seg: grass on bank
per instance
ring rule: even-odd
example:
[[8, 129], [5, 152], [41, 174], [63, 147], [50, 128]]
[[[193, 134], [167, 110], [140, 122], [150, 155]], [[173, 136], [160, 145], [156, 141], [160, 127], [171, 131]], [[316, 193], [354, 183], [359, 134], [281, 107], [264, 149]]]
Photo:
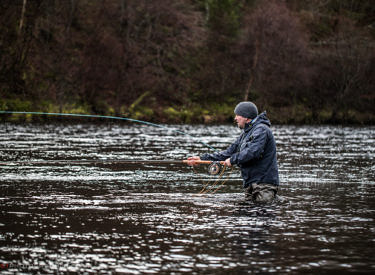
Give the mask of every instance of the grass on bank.
[[[75, 104], [66, 104], [62, 106], [58, 106], [49, 102], [39, 102], [38, 104], [26, 100], [14, 99], [12, 100], [0, 100], [0, 111], [42, 112], [49, 113], [61, 113], [114, 116], [125, 117], [153, 122], [170, 124], [174, 123], [179, 124], [198, 124], [196, 123], [208, 124], [231, 123], [234, 118], [233, 109], [236, 104], [225, 104], [214, 103], [202, 105], [194, 104], [188, 107], [175, 105], [167, 106], [151, 106], [138, 105], [131, 109], [123, 107], [117, 112], [111, 107], [107, 107], [105, 111], [99, 114], [92, 112], [90, 106]], [[330, 108], [322, 108], [313, 112], [306, 106], [300, 104], [294, 106], [276, 107], [270, 107], [266, 108], [267, 114], [273, 124], [355, 124], [368, 125], [375, 124], [375, 114], [360, 112], [354, 109], [340, 110], [335, 113]], [[23, 122], [40, 122], [58, 120], [66, 120], [66, 117], [25, 114], [1, 114], [0, 121]], [[69, 120], [87, 120], [87, 118], [73, 118], [69, 117]], [[265, 110], [259, 110], [260, 112]]]

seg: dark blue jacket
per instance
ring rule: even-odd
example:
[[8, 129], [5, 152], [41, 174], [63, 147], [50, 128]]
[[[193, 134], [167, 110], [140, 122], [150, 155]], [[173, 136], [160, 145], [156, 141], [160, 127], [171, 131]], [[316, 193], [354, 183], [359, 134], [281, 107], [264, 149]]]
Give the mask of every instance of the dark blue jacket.
[[243, 180], [243, 188], [249, 187], [253, 183], [268, 183], [276, 185], [279, 185], [279, 180], [276, 151], [276, 146], [273, 134], [269, 127], [271, 124], [265, 113], [267, 112], [263, 112], [254, 119], [252, 123], [246, 124], [244, 130], [234, 143], [233, 143], [224, 151], [211, 154], [205, 154], [200, 158], [204, 160], [223, 161], [230, 157], [231, 165], [235, 164], [240, 167]]

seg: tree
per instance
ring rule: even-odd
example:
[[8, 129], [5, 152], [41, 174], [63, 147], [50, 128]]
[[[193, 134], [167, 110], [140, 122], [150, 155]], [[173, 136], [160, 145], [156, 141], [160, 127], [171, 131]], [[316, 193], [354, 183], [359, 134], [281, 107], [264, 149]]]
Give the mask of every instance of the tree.
[[240, 73], [233, 57], [233, 49], [237, 42], [239, 32], [245, 4], [253, 1], [231, 0], [203, 0], [199, 2], [205, 15], [205, 19], [207, 30], [207, 38], [196, 59], [195, 64], [197, 68], [194, 75], [191, 98], [200, 102], [204, 101], [207, 102], [227, 100], [234, 94], [238, 93], [237, 77]]
[[146, 99], [158, 98], [158, 101], [173, 101], [177, 103], [184, 100], [189, 83], [187, 83], [185, 59], [189, 57], [191, 51], [198, 46], [203, 35], [201, 17], [188, 2], [168, 0], [156, 3], [144, 0], [140, 1], [111, 1], [103, 2], [99, 10], [96, 5], [89, 10], [90, 18], [96, 18], [95, 24], [86, 21], [85, 27], [88, 33], [96, 34], [90, 36], [83, 52], [83, 68], [81, 77], [83, 81], [82, 93], [91, 105], [96, 106], [100, 102], [107, 101], [108, 105], [115, 106], [116, 112], [120, 112], [121, 107], [131, 105], [134, 101], [143, 96], [146, 92], [150, 95]]
[[244, 30], [237, 51], [237, 58], [238, 64], [242, 67], [243, 77], [244, 100], [260, 98], [259, 99], [263, 105], [283, 106], [296, 102], [300, 90], [309, 85], [310, 77], [310, 73], [307, 65], [309, 57], [308, 50], [307, 38], [297, 17], [293, 15], [283, 2], [275, 1], [261, 1], [255, 10], [249, 11], [244, 19]]
[[323, 103], [325, 107], [333, 111], [331, 121], [345, 121], [350, 122], [351, 118], [349, 113], [355, 111], [363, 112], [367, 110], [372, 110], [375, 103], [374, 81], [375, 77], [375, 68], [374, 64], [375, 56], [374, 45], [365, 34], [358, 32], [351, 20], [340, 18], [338, 22], [338, 27], [335, 35], [329, 40], [325, 41], [324, 45], [315, 50], [315, 58], [319, 67], [317, 71], [316, 80], [317, 89], [316, 94], [322, 97], [331, 99]]
[[1, 20], [0, 37], [0, 91], [5, 94], [2, 97], [9, 98], [21, 96], [26, 97], [29, 88], [27, 84], [29, 77], [28, 72], [27, 74], [28, 65], [27, 61], [32, 48], [33, 34], [33, 30], [36, 16], [40, 11], [41, 0], [37, 1], [28, 2], [24, 0], [20, 1], [14, 1], [6, 0], [0, 2], [0, 16]]

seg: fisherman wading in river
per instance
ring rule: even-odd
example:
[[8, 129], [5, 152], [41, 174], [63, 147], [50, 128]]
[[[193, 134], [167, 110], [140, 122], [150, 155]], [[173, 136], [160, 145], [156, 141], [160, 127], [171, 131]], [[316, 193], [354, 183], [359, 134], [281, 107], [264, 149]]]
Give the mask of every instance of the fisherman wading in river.
[[200, 157], [198, 156], [188, 157], [188, 164], [193, 165], [196, 160], [225, 161], [225, 165], [229, 167], [236, 164], [240, 167], [243, 180], [243, 186], [245, 190], [246, 197], [251, 199], [255, 202], [271, 202], [275, 199], [279, 184], [279, 180], [276, 151], [276, 146], [273, 134], [270, 128], [271, 123], [264, 112], [258, 115], [258, 111], [256, 105], [251, 102], [241, 102], [236, 106], [234, 111], [235, 115], [235, 120], [239, 128], [243, 130], [239, 137], [225, 150], [221, 152], [210, 154], [205, 154]]

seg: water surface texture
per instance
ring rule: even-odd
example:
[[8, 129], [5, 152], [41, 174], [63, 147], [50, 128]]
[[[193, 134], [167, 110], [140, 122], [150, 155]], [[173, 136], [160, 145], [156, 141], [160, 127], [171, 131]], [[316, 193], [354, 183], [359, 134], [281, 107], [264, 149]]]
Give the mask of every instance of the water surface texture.
[[[208, 175], [204, 166], [194, 170], [181, 163], [120, 163], [112, 160], [140, 159], [145, 160], [182, 160], [188, 156], [210, 151], [200, 140], [218, 149], [225, 149], [240, 132], [234, 126], [172, 125], [167, 127], [189, 133], [191, 138], [166, 129], [137, 124], [117, 123], [89, 124], [20, 124], [2, 123], [0, 129], [0, 268], [3, 273], [99, 273], [115, 273], [134, 274], [153, 273], [226, 274], [247, 273], [357, 272], [375, 273], [375, 127], [299, 126], [274, 126], [273, 130], [277, 141], [281, 185], [279, 201], [263, 207], [245, 201], [238, 169], [225, 172], [226, 184], [214, 194], [197, 195], [205, 183], [220, 185], [216, 177]], [[106, 159], [111, 161], [96, 163], [74, 163], [66, 160], [89, 160]]]

